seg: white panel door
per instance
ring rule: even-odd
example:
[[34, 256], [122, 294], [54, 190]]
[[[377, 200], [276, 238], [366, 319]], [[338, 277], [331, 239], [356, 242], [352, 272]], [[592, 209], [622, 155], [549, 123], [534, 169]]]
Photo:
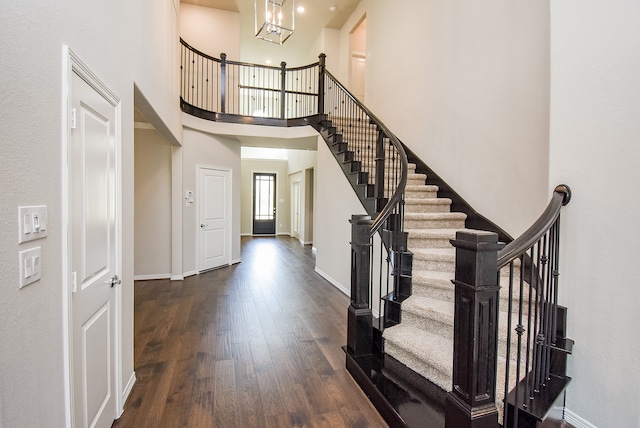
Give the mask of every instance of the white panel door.
[[352, 56], [351, 81], [351, 90], [356, 97], [361, 101], [364, 102], [365, 88], [365, 81], [366, 59], [362, 57], [354, 55]]
[[230, 238], [231, 218], [231, 205], [230, 172], [226, 170], [199, 168], [198, 172], [199, 176], [199, 235], [198, 268], [199, 272], [230, 264], [231, 260]]
[[115, 398], [115, 287], [120, 283], [117, 276], [116, 207], [117, 175], [116, 163], [117, 125], [116, 108], [112, 105], [75, 73], [72, 75], [72, 109], [76, 124], [72, 130], [69, 152], [70, 203], [69, 218], [71, 276], [73, 289], [71, 304], [74, 421], [76, 427], [110, 427], [116, 415]]
[[300, 185], [300, 181], [293, 181], [292, 184], [292, 188], [291, 192], [292, 196], [292, 236], [300, 240], [301, 218], [301, 208]]

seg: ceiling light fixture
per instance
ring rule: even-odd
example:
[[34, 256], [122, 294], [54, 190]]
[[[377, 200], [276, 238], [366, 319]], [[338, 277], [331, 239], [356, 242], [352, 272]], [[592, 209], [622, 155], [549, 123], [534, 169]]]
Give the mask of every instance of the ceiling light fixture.
[[293, 34], [295, 25], [295, 0], [254, 0], [255, 24], [255, 37], [267, 41], [277, 44], [282, 44]]

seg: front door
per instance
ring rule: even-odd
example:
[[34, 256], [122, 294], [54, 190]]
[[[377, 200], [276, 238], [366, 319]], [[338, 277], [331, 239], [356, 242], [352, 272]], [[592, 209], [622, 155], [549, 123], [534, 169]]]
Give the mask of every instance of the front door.
[[116, 415], [116, 341], [116, 304], [115, 289], [119, 286], [118, 247], [116, 228], [118, 169], [116, 163], [116, 151], [119, 144], [119, 137], [117, 131], [118, 109], [87, 83], [74, 70], [72, 74], [69, 161], [69, 255], [72, 288], [71, 311], [73, 386], [72, 397], [75, 427], [110, 427]]
[[199, 217], [199, 262], [198, 269], [200, 272], [231, 264], [231, 236], [230, 232], [231, 224], [231, 190], [230, 171], [211, 168], [201, 167], [198, 171], [199, 179], [198, 183]]
[[262, 234], [275, 235], [276, 231], [276, 173], [254, 173], [253, 178], [253, 234], [258, 235]]

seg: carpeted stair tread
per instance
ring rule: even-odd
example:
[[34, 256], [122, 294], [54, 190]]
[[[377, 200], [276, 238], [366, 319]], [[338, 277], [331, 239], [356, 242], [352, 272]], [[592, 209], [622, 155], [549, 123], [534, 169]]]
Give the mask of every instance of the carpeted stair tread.
[[412, 212], [450, 212], [451, 199], [443, 198], [405, 198], [405, 213]]
[[448, 198], [405, 198], [405, 204], [426, 205], [434, 204], [435, 205], [450, 205], [452, 202], [452, 200]]
[[[411, 369], [441, 388], [445, 391], [450, 391], [452, 386], [453, 356], [453, 340], [447, 339], [412, 326], [404, 326], [400, 324], [385, 330], [385, 352], [404, 364]], [[498, 420], [502, 420], [506, 363], [503, 356], [498, 356], [498, 366], [496, 384], [496, 405], [498, 409]], [[510, 364], [509, 370], [510, 374], [510, 390], [516, 385], [516, 369], [515, 364]]]
[[427, 238], [431, 237], [436, 238], [445, 238], [454, 239], [457, 232], [459, 231], [466, 230], [463, 228], [459, 229], [455, 228], [449, 229], [444, 228], [442, 229], [404, 229], [409, 235], [409, 239], [416, 238]]
[[405, 187], [405, 191], [425, 191], [436, 192], [439, 190], [438, 186], [434, 185], [428, 185], [424, 184], [426, 185], [408, 185]]
[[408, 217], [412, 219], [420, 219], [425, 218], [423, 219], [440, 218], [448, 218], [455, 219], [466, 220], [466, 214], [457, 212], [449, 212], [445, 213], [406, 213], [404, 218]]
[[[454, 303], [423, 296], [415, 294], [404, 301], [402, 305], [402, 324], [409, 325], [416, 328], [427, 331], [453, 341], [454, 313]], [[498, 325], [498, 342], [500, 355], [506, 355], [507, 325], [508, 313], [500, 311], [498, 314], [499, 318]], [[514, 313], [512, 328], [514, 329], [518, 318], [517, 313]], [[523, 342], [522, 347], [524, 353], [527, 344]]]
[[413, 269], [415, 270], [448, 272], [453, 278], [453, 274], [455, 267], [455, 249], [451, 247], [449, 248], [425, 248], [411, 249], [413, 256]]
[[464, 222], [466, 218], [466, 214], [462, 213], [443, 212], [441, 213], [415, 213], [407, 212], [404, 217], [406, 229], [415, 229], [419, 228], [432, 229], [437, 229], [442, 228], [446, 229], [457, 228], [464, 228]]
[[393, 357], [446, 391], [450, 390], [452, 382], [453, 358], [453, 341], [444, 337], [407, 325], [400, 324], [393, 327], [385, 329], [385, 352]]
[[[416, 295], [453, 303], [455, 295], [455, 288], [452, 282], [455, 276], [454, 272], [419, 270], [414, 269], [412, 273], [413, 294]], [[509, 296], [507, 288], [508, 278], [501, 277], [501, 282], [502, 288], [500, 294], [499, 309], [504, 312], [508, 308]], [[528, 314], [528, 301], [529, 291], [527, 286], [524, 290], [523, 314]], [[515, 290], [513, 302], [514, 308], [517, 312], [519, 290]], [[533, 299], [532, 305], [536, 301]]]
[[429, 298], [418, 295], [413, 295], [402, 303], [402, 324], [406, 324], [438, 335], [451, 340], [453, 339], [453, 303]]

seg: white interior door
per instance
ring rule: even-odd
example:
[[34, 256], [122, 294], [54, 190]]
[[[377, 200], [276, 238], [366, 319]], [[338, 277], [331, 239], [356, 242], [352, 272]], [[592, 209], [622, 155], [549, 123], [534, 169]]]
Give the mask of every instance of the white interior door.
[[292, 236], [300, 240], [301, 224], [301, 202], [300, 185], [300, 181], [293, 181], [292, 186]]
[[72, 76], [71, 96], [72, 118], [69, 153], [69, 256], [72, 284], [71, 311], [73, 386], [72, 398], [75, 427], [110, 427], [116, 416], [116, 359], [115, 355], [116, 319], [115, 287], [119, 286], [116, 204], [118, 172], [116, 161], [116, 152], [119, 137], [117, 133], [117, 107], [113, 105], [74, 72]]
[[364, 102], [365, 88], [366, 59], [364, 57], [357, 55], [352, 55], [351, 74], [351, 89], [353, 93], [360, 101]]
[[230, 171], [200, 167], [198, 171], [199, 194], [198, 199], [199, 203], [198, 270], [203, 271], [230, 264], [231, 260], [231, 178]]

